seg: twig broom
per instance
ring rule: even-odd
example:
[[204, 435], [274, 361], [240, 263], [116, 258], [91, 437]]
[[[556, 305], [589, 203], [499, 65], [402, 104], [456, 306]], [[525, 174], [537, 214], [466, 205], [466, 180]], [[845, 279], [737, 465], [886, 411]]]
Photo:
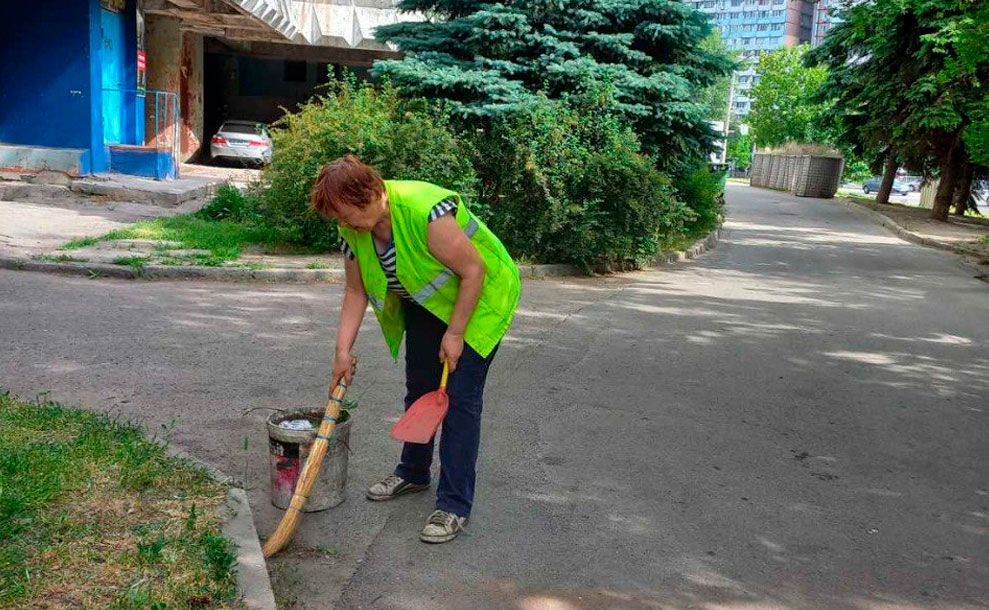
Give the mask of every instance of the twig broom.
[[301, 514], [313, 486], [317, 478], [328, 447], [328, 443], [341, 411], [341, 404], [348, 386], [341, 380], [334, 389], [328, 402], [317, 435], [301, 472], [290, 504], [279, 525], [263, 547], [263, 553], [266, 558], [273, 556], [285, 547], [292, 538], [300, 520]]

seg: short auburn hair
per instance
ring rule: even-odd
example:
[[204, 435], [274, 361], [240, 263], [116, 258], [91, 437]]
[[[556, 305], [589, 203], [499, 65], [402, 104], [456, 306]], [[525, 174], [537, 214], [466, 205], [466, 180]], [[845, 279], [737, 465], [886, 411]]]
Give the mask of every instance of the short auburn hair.
[[379, 173], [372, 167], [364, 163], [354, 155], [348, 154], [325, 165], [320, 172], [311, 191], [311, 207], [323, 216], [334, 217], [342, 204], [362, 209], [381, 196], [385, 191], [384, 183]]

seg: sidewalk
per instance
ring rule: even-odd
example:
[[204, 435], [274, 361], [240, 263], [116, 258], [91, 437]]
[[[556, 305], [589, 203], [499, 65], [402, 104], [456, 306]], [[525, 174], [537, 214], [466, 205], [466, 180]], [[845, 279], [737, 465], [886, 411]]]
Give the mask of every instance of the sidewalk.
[[[343, 261], [339, 252], [299, 254], [281, 254], [278, 249], [246, 244], [236, 260], [214, 260], [210, 250], [193, 249], [179, 241], [168, 241], [139, 233], [130, 238], [72, 244], [72, 249], [61, 249], [70, 242], [87, 238], [96, 238], [140, 221], [192, 213], [205, 204], [203, 199], [194, 199], [172, 207], [111, 200], [101, 197], [58, 196], [57, 192], [36, 191], [29, 200], [7, 201], [0, 191], [0, 268], [105, 277], [156, 279], [209, 279], [214, 280], [300, 282], [340, 282], [343, 277]], [[719, 233], [716, 229], [684, 250], [658, 253], [652, 265], [678, 262], [694, 258], [717, 244]], [[568, 264], [532, 264], [519, 266], [522, 277], [533, 278], [587, 275], [583, 270]]]
[[162, 207], [139, 203], [65, 198], [48, 202], [10, 201], [0, 198], [0, 256], [18, 257], [26, 259], [51, 253], [70, 240], [103, 234], [139, 221], [162, 216], [170, 216], [191, 211], [202, 205], [200, 201], [194, 201], [175, 207]]
[[962, 217], [950, 216], [946, 223], [930, 219], [930, 209], [893, 204], [867, 203], [857, 199], [841, 199], [861, 209], [873, 212], [878, 220], [905, 239], [929, 246], [951, 251], [974, 258], [981, 264], [989, 264], [989, 218]]

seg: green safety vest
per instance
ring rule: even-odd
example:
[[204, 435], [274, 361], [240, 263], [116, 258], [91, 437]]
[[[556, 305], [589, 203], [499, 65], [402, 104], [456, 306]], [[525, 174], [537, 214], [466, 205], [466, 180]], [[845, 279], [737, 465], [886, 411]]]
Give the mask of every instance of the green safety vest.
[[[459, 277], [436, 258], [428, 248], [428, 218], [431, 210], [439, 202], [452, 198], [458, 202], [456, 219], [479, 253], [486, 267], [486, 271], [479, 300], [465, 331], [465, 342], [483, 357], [487, 357], [499, 342], [511, 324], [520, 295], [521, 283], [518, 269], [500, 240], [468, 210], [457, 193], [426, 182], [385, 180], [396, 252], [396, 274], [398, 280], [415, 301], [446, 323], [450, 320], [459, 292]], [[363, 285], [393, 357], [397, 358], [405, 327], [401, 296], [387, 289], [387, 280], [377, 256], [371, 233], [340, 227], [340, 233], [354, 253], [359, 266]]]

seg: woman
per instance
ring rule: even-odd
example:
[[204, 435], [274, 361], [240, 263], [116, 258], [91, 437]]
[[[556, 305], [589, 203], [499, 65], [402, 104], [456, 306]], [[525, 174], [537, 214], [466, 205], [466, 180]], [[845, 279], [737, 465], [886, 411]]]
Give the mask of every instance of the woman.
[[[479, 441], [483, 389], [488, 369], [513, 317], [521, 291], [518, 269], [497, 237], [468, 210], [457, 193], [426, 182], [382, 180], [377, 172], [350, 154], [324, 166], [312, 190], [312, 207], [322, 215], [338, 220], [345, 257], [346, 287], [341, 310], [332, 380], [350, 382], [355, 369], [351, 351], [369, 300], [393, 357], [397, 359], [403, 332], [406, 340], [406, 410], [423, 394], [438, 389], [444, 360], [449, 366], [449, 411], [443, 423], [440, 445], [440, 469], [436, 507], [419, 536], [423, 542], [442, 543], [453, 539], [465, 528], [472, 506]], [[433, 444], [405, 443], [396, 471], [367, 489], [368, 500], [383, 501], [429, 488]]]

